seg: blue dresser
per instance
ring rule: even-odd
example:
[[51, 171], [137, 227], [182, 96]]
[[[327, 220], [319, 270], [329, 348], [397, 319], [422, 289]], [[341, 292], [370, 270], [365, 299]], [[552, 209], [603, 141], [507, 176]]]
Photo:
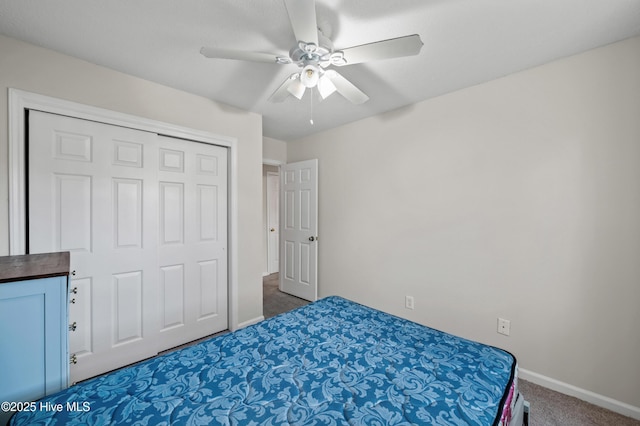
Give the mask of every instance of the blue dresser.
[[[68, 387], [69, 367], [68, 342], [68, 294], [69, 252], [0, 257], [0, 403], [7, 402], [13, 403], [33, 401]], [[5, 424], [11, 413], [7, 412], [8, 404], [3, 404], [0, 413], [0, 426]]]

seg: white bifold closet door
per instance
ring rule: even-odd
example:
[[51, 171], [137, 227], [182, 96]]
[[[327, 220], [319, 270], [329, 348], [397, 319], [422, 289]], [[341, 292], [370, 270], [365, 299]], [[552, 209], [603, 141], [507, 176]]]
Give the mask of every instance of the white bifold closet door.
[[71, 251], [70, 309], [69, 321], [76, 329], [69, 334], [70, 352], [77, 361], [70, 369], [72, 383], [155, 355], [161, 351], [228, 328], [227, 277], [227, 148], [162, 136], [152, 133], [30, 110], [28, 145], [28, 249], [30, 253]]

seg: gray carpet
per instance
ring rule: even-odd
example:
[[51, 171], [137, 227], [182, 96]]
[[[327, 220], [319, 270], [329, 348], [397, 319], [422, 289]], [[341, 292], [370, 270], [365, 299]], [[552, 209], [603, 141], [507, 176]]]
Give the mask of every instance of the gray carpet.
[[[576, 398], [565, 395], [520, 379], [519, 384], [520, 390], [530, 404], [529, 426], [640, 426], [640, 421], [629, 418], [582, 401]], [[310, 303], [306, 301], [279, 291], [278, 286], [279, 277], [277, 273], [264, 277], [263, 312], [265, 319]]]
[[593, 405], [573, 397], [565, 395], [520, 379], [518, 388], [530, 404], [530, 426], [640, 426], [640, 421], [632, 419]]
[[278, 289], [279, 283], [279, 274], [277, 273], [263, 277], [263, 314], [265, 318], [269, 318], [284, 312], [286, 312], [298, 307], [303, 306], [309, 303], [308, 301], [298, 298], [282, 292]]

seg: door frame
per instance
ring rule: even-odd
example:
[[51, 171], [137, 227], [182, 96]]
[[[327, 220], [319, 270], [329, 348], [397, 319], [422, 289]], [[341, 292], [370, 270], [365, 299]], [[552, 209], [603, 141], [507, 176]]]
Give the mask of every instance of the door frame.
[[26, 137], [26, 111], [31, 109], [61, 115], [141, 130], [183, 139], [226, 147], [229, 151], [228, 164], [228, 287], [229, 330], [238, 329], [238, 266], [237, 243], [238, 239], [237, 172], [237, 138], [224, 136], [110, 110], [51, 97], [9, 87], [8, 98], [8, 130], [9, 214], [9, 255], [26, 255], [27, 239], [26, 222], [26, 168], [27, 154], [25, 145]]
[[[267, 237], [267, 273], [271, 274], [279, 271], [279, 264], [275, 272], [272, 268], [274, 261], [274, 256], [280, 252], [279, 243], [275, 250], [277, 253], [273, 252], [270, 241], [271, 236], [270, 225], [271, 219], [270, 202], [273, 195], [269, 189], [269, 176], [275, 177], [278, 181], [279, 185], [280, 173], [278, 172], [268, 172], [266, 174], [266, 183], [267, 187], [266, 192], [266, 215], [267, 221], [265, 230]], [[280, 206], [280, 191], [278, 186], [278, 192], [274, 195], [277, 199], [278, 211]], [[277, 234], [279, 235], [280, 231], [280, 228], [278, 224]], [[275, 219], [279, 220], [279, 214], [277, 214], [278, 217]]]
[[[270, 255], [269, 250], [268, 235], [269, 231], [268, 220], [263, 224], [265, 225], [264, 230], [266, 236], [267, 262], [267, 270], [262, 272], [264, 277], [265, 272], [268, 276], [269, 272], [269, 263]], [[275, 160], [263, 158], [262, 162], [262, 166], [273, 166], [278, 167], [278, 174], [280, 174], [280, 170], [282, 165], [286, 164], [286, 162]], [[266, 199], [266, 193], [263, 198], [263, 218], [267, 218], [268, 203]], [[266, 177], [267, 176], [263, 175], [264, 180], [263, 185], [266, 185]], [[279, 192], [278, 197], [281, 198], [281, 191], [279, 187]], [[279, 239], [278, 251], [280, 251], [280, 241]], [[278, 229], [278, 234], [280, 234], [280, 229]], [[280, 203], [280, 200], [277, 201]]]

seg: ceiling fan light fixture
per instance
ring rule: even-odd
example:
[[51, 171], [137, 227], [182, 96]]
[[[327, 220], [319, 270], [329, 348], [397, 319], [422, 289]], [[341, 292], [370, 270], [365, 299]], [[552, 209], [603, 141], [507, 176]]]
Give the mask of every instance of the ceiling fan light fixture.
[[320, 78], [320, 69], [314, 65], [306, 65], [302, 70], [300, 74], [300, 80], [305, 87], [311, 88], [317, 85]]
[[[272, 102], [283, 102], [290, 94], [298, 99], [302, 99], [307, 88], [318, 87], [318, 92], [323, 99], [336, 92], [355, 105], [365, 103], [369, 98], [365, 93], [348, 80], [329, 67], [339, 67], [373, 61], [416, 55], [420, 52], [423, 43], [418, 34], [387, 39], [336, 50], [330, 38], [326, 36], [317, 19], [316, 12], [316, 0], [283, 0], [296, 41], [289, 53], [289, 57], [270, 53], [240, 51], [232, 49], [215, 47], [203, 47], [200, 51], [203, 57], [280, 64], [295, 64], [299, 69], [284, 81], [269, 98]], [[313, 104], [313, 89], [310, 98]], [[330, 33], [333, 28], [329, 27]]]

